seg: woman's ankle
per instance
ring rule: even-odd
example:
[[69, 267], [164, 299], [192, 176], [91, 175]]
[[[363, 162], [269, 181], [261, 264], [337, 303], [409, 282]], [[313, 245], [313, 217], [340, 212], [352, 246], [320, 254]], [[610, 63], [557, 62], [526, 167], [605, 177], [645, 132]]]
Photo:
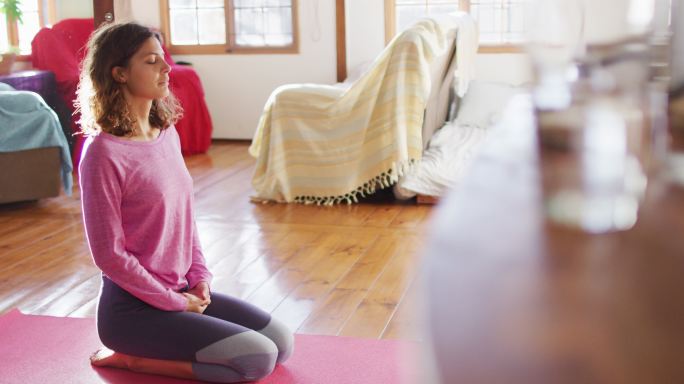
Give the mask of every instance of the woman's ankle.
[[146, 372], [147, 366], [146, 359], [134, 356], [124, 355], [124, 361], [127, 369], [136, 372]]

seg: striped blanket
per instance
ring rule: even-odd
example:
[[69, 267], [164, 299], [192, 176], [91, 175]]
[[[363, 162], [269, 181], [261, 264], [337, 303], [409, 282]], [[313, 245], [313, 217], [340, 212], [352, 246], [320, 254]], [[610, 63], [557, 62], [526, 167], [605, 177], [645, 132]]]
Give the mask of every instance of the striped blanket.
[[393, 185], [410, 165], [421, 158], [423, 145], [421, 135], [424, 111], [430, 90], [430, 61], [447, 49], [446, 28], [430, 18], [417, 23], [394, 38], [364, 75], [347, 89], [321, 85], [289, 85], [280, 87], [273, 92], [266, 104], [248, 152], [258, 160], [252, 182], [256, 192], [252, 200], [322, 204], [351, 203], [357, 201], [357, 196], [373, 193], [377, 188]]

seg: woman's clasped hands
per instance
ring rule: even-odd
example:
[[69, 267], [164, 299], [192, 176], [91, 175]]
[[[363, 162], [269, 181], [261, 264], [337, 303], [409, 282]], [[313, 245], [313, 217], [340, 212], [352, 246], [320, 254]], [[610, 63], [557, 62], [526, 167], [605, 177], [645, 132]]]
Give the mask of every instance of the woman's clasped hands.
[[210, 291], [209, 286], [207, 282], [201, 281], [194, 287], [186, 292], [181, 293], [186, 297], [187, 301], [186, 312], [194, 312], [202, 314], [206, 308], [211, 302], [210, 297]]

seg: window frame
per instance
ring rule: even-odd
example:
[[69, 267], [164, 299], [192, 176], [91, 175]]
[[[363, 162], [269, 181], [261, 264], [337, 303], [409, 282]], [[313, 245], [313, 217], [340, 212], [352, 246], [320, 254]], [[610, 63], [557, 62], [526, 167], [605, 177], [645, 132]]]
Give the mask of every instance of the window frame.
[[292, 0], [292, 32], [293, 40], [291, 45], [279, 47], [252, 47], [240, 46], [235, 44], [234, 28], [234, 9], [232, 0], [224, 0], [224, 5], [226, 25], [226, 34], [227, 40], [225, 44], [189, 45], [172, 45], [170, 37], [170, 17], [169, 0], [160, 0], [161, 32], [164, 37], [166, 46], [170, 54], [193, 55], [197, 54], [202, 55], [239, 54], [299, 54], [299, 32], [298, 9], [298, 0]]
[[[56, 20], [56, 13], [55, 0], [35, 0], [38, 5], [38, 13], [40, 28], [43, 28], [54, 23]], [[18, 21], [6, 14], [1, 17], [5, 17], [7, 28], [7, 35], [9, 46], [19, 46], [19, 32]], [[31, 62], [31, 54], [21, 54], [17, 53], [15, 59], [16, 61]]]
[[[393, 38], [396, 32], [396, 0], [385, 0], [385, 39], [386, 45]], [[478, 46], [478, 53], [520, 53], [524, 52], [524, 48], [522, 44], [511, 43], [497, 44], [485, 43]], [[459, 10], [466, 12], [470, 12], [470, 0], [452, 0], [458, 3]]]

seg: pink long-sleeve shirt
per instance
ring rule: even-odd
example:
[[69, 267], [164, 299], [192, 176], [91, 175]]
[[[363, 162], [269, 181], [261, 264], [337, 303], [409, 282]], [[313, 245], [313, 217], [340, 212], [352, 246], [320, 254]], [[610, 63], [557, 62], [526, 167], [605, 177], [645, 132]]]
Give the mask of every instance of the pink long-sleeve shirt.
[[179, 135], [172, 125], [152, 141], [133, 141], [103, 133], [86, 140], [79, 169], [83, 214], [88, 244], [95, 263], [109, 279], [139, 299], [159, 309], [170, 311], [181, 311], [186, 309], [187, 299], [178, 291], [187, 286], [193, 287], [200, 281], [210, 282], [212, 276], [206, 267], [193, 216], [193, 182], [182, 158]]

